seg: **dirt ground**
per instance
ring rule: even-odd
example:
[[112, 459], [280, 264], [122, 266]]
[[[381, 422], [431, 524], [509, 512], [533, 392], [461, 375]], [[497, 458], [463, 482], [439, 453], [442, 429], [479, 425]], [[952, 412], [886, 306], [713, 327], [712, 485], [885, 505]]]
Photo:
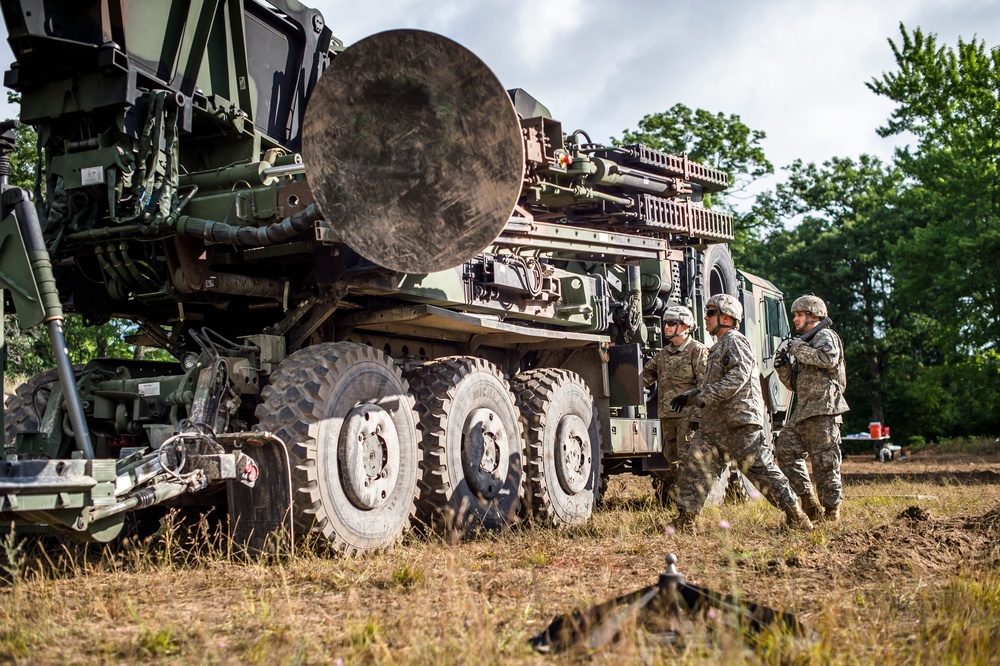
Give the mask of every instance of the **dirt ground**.
[[[995, 663], [1000, 626], [1000, 456], [917, 456], [887, 463], [852, 456], [844, 462], [845, 500], [841, 524], [822, 524], [810, 535], [782, 530], [783, 515], [762, 501], [706, 509], [697, 535], [675, 534], [669, 526], [674, 511], [655, 506], [646, 478], [613, 477], [603, 507], [588, 526], [569, 531], [521, 528], [449, 545], [438, 540], [412, 538], [394, 551], [351, 560], [328, 559], [308, 552], [273, 562], [240, 563], [222, 546], [189, 545], [181, 534], [141, 548], [71, 554], [48, 552], [49, 565], [36, 564], [0, 589], [0, 663], [470, 663]], [[699, 649], [651, 648], [634, 636], [597, 650], [543, 657], [526, 644], [556, 616], [655, 583], [667, 552], [676, 553], [687, 580], [796, 614], [817, 638], [792, 652], [720, 641]]]

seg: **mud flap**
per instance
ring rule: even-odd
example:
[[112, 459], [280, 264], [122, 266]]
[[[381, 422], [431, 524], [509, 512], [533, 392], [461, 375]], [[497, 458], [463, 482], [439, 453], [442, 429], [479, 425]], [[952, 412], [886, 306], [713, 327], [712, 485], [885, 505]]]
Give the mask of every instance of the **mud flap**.
[[228, 481], [226, 485], [231, 536], [235, 545], [249, 555], [257, 555], [291, 547], [294, 543], [294, 530], [291, 515], [291, 489], [289, 460], [284, 444], [267, 442], [261, 446], [249, 447], [245, 450], [258, 463], [259, 475], [253, 488], [249, 488], [238, 481]]

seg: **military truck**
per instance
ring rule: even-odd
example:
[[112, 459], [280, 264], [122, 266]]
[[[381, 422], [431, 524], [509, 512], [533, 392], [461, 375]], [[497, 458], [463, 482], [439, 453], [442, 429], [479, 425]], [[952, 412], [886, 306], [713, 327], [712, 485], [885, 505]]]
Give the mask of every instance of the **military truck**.
[[[770, 366], [774, 347], [787, 330], [779, 291], [766, 281], [736, 271], [725, 243], [733, 238], [732, 216], [704, 206], [703, 196], [728, 186], [725, 172], [641, 145], [602, 146], [581, 130], [568, 131], [524, 90], [506, 90], [477, 56], [445, 37], [416, 30], [385, 31], [344, 49], [319, 12], [293, 0], [172, 2], [0, 0], [15, 61], [3, 82], [21, 95], [20, 121], [38, 129], [37, 180], [32, 192], [10, 186], [3, 171], [0, 275], [6, 306], [24, 326], [46, 325], [58, 366], [26, 381], [6, 403], [6, 457], [0, 464], [0, 523], [104, 542], [121, 536], [128, 515], [140, 518], [165, 507], [213, 508], [229, 517], [234, 540], [258, 549], [271, 534], [315, 535], [345, 555], [389, 547], [413, 524], [458, 535], [528, 519], [558, 526], [585, 523], [595, 508], [604, 475], [651, 472], [662, 461], [659, 431], [638, 377], [641, 364], [661, 346], [661, 314], [669, 303], [686, 303], [699, 314], [708, 295], [724, 291], [742, 297], [772, 415], [779, 420], [788, 405]], [[139, 326], [133, 343], [167, 351], [172, 362], [108, 357], [73, 366], [61, 330], [64, 313], [77, 314], [88, 326], [119, 318]]]

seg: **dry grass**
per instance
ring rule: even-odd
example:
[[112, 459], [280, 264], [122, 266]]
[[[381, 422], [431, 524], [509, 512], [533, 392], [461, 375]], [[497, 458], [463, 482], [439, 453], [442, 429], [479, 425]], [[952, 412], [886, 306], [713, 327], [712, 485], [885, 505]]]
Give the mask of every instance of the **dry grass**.
[[28, 379], [26, 375], [5, 373], [3, 376], [3, 399], [5, 403], [8, 397], [14, 393], [16, 389]]
[[[968, 458], [875, 465], [846, 462], [849, 480], [843, 523], [806, 534], [781, 532], [779, 512], [760, 502], [705, 511], [698, 536], [670, 534], [667, 526], [674, 513], [654, 506], [645, 479], [613, 478], [604, 509], [585, 528], [564, 532], [533, 528], [486, 535], [456, 546], [413, 539], [391, 552], [350, 560], [325, 559], [306, 552], [262, 562], [242, 563], [218, 541], [173, 530], [171, 539], [139, 548], [82, 551], [56, 546], [17, 553], [18, 543], [0, 545], [8, 581], [0, 590], [0, 661], [19, 663], [298, 663], [371, 664], [438, 663], [844, 663], [995, 663], [1000, 634], [999, 482], [958, 472], [997, 469], [997, 458]], [[814, 643], [765, 642], [752, 648], [728, 634], [715, 635], [714, 642], [680, 651], [653, 645], [634, 635], [603, 651], [546, 657], [533, 653], [525, 642], [557, 615], [655, 582], [667, 551], [678, 553], [681, 569], [692, 583], [740, 592], [753, 601], [794, 612], [819, 635]], [[911, 475], [883, 477], [887, 470]]]

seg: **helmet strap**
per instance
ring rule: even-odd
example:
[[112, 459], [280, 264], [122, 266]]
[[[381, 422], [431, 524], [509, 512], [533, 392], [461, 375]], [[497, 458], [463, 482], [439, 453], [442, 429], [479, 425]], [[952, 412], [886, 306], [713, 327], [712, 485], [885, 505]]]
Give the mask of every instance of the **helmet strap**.
[[[720, 329], [734, 330], [739, 324], [730, 315], [726, 315], [720, 312], [716, 319], [717, 323], [715, 329], [708, 332], [715, 337], [720, 337]], [[723, 323], [723, 317], [725, 316], [735, 323], [731, 324]], [[721, 333], [724, 334], [725, 330]]]

